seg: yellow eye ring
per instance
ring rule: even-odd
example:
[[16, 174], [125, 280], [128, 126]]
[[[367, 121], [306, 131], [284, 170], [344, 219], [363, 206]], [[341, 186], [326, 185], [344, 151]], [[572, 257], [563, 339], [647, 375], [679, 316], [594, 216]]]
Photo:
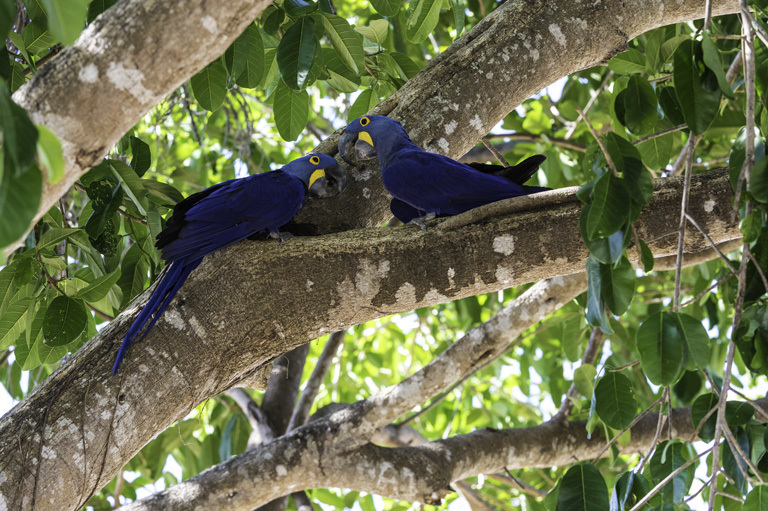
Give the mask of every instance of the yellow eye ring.
[[320, 158], [317, 156], [311, 156], [309, 160], [311, 164], [316, 165], [320, 163]]
[[370, 119], [367, 117], [362, 117], [360, 120], [360, 122], [361, 126], [365, 127], [366, 126], [370, 123]]

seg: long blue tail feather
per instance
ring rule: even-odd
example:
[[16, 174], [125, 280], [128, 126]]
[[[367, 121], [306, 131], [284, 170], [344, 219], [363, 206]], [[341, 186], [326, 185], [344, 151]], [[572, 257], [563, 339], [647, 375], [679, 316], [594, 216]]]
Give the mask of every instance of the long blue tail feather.
[[200, 263], [202, 259], [198, 259], [188, 262], [183, 258], [171, 263], [170, 267], [145, 305], [126, 333], [117, 356], [112, 373], [116, 374], [128, 348], [145, 325], [152, 318], [151, 322], [148, 326], [139, 340], [140, 341], [146, 336], [162, 313], [171, 301], [189, 275]]

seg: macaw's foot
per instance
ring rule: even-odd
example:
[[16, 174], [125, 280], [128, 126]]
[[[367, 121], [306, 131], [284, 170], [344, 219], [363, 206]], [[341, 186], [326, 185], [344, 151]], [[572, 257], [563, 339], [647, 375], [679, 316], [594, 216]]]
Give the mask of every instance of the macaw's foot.
[[277, 231], [279, 232], [270, 232], [269, 235], [271, 238], [280, 240], [281, 247], [283, 243], [294, 237], [294, 235], [288, 232], [281, 232]]
[[421, 217], [417, 217], [408, 222], [408, 225], [416, 225], [422, 228], [423, 232], [426, 233], [427, 229], [426, 222], [433, 220], [436, 216], [435, 212], [430, 212], [425, 215]]

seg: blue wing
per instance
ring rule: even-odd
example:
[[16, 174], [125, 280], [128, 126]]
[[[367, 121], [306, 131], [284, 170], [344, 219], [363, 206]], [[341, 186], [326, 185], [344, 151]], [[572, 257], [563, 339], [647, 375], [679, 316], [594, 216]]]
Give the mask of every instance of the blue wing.
[[274, 232], [290, 221], [303, 205], [305, 186], [300, 180], [278, 169], [271, 172], [223, 182], [188, 197], [176, 205], [166, 227], [158, 236], [156, 245], [162, 252], [162, 257], [170, 263], [153, 294], [125, 335], [113, 368], [113, 375], [117, 372], [128, 348], [140, 332], [144, 330], [139, 342], [147, 335], [192, 271], [199, 265], [204, 256], [257, 233], [265, 231]]
[[447, 215], [455, 215], [485, 204], [508, 198], [532, 193], [529, 187], [525, 187], [502, 177], [478, 171], [469, 166], [438, 154], [414, 150], [400, 152], [382, 172], [384, 183], [389, 192], [396, 198], [417, 209]]

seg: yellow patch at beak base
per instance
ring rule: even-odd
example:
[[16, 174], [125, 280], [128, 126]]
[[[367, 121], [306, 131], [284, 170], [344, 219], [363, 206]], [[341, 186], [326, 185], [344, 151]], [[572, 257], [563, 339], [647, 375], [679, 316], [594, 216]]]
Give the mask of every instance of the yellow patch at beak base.
[[369, 133], [365, 131], [361, 131], [358, 136], [362, 140], [369, 144], [369, 145], [374, 146], [372, 139]]
[[308, 188], [311, 188], [313, 184], [317, 179], [322, 178], [326, 176], [324, 169], [316, 169], [312, 174], [310, 178]]

